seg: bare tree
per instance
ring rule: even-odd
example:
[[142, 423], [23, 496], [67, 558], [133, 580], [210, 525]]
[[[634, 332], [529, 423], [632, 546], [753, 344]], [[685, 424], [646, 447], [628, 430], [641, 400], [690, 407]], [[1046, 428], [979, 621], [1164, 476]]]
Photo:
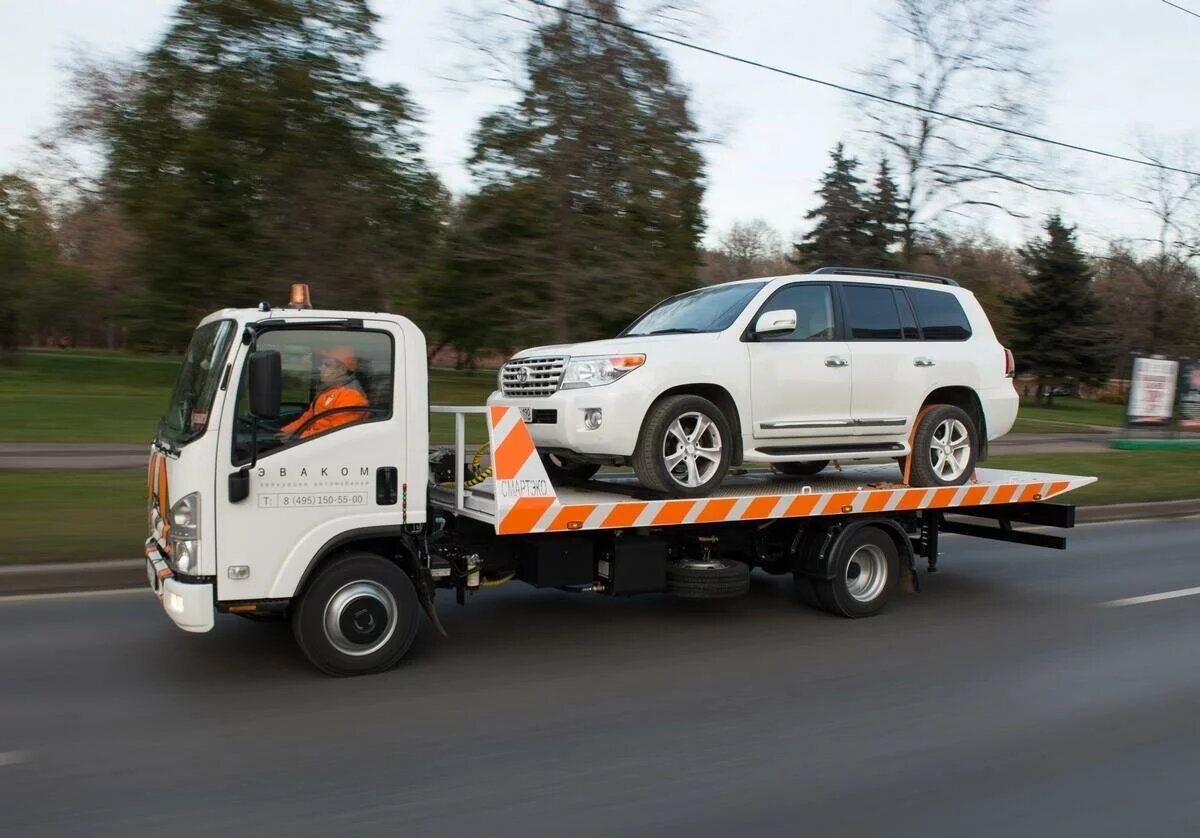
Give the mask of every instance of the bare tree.
[[1037, 102], [1041, 82], [1035, 59], [1035, 33], [1042, 0], [898, 0], [885, 19], [891, 34], [888, 57], [865, 73], [872, 93], [918, 107], [919, 111], [872, 100], [863, 108], [869, 127], [893, 161], [903, 209], [903, 257], [906, 263], [914, 258], [918, 237], [947, 212], [963, 213], [983, 208], [1020, 216], [1009, 202], [1014, 187], [1054, 192], [1043, 179], [1043, 167], [1030, 142], [1017, 136], [968, 125], [954, 118], [964, 118], [1028, 132], [1039, 124]]

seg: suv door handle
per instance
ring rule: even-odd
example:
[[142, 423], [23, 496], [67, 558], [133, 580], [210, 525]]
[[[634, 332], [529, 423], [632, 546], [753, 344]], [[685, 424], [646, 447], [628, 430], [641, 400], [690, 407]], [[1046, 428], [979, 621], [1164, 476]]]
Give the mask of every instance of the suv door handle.
[[935, 365], [935, 361], [933, 359], [926, 357], [919, 357], [913, 360], [914, 366], [919, 367], [931, 367]]
[[825, 365], [828, 367], [843, 367], [848, 366], [848, 362], [845, 358], [837, 356], [828, 356], [825, 360]]

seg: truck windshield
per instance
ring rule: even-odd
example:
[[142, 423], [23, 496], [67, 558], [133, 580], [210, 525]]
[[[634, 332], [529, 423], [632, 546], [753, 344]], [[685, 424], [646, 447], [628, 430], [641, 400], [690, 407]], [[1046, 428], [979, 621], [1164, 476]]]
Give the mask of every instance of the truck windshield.
[[766, 283], [750, 282], [712, 287], [686, 293], [666, 300], [644, 314], [621, 333], [618, 337], [721, 331], [729, 327], [749, 302]]
[[222, 320], [203, 325], [196, 330], [189, 345], [166, 413], [159, 422], [159, 439], [171, 446], [185, 445], [202, 435], [207, 427], [211, 409], [222, 374], [226, 356], [235, 330], [234, 321]]

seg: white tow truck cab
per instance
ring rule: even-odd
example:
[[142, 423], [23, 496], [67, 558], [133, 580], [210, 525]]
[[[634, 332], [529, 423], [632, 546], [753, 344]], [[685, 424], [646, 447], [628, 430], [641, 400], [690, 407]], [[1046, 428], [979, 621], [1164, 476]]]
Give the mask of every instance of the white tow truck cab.
[[[645, 488], [626, 473], [551, 483], [521, 411], [510, 406], [430, 408], [425, 336], [412, 321], [396, 314], [311, 309], [305, 286], [298, 286], [287, 308], [226, 309], [204, 317], [195, 332], [151, 450], [148, 474], [149, 537], [145, 546], [149, 584], [172, 620], [185, 631], [208, 632], [221, 612], [262, 620], [290, 620], [298, 643], [317, 668], [337, 676], [389, 669], [409, 651], [423, 611], [440, 632], [435, 600], [438, 589], [453, 590], [460, 605], [468, 593], [515, 579], [537, 587], [622, 596], [649, 592], [710, 599], [746, 593], [751, 569], [794, 576], [801, 596], [813, 605], [843, 616], [871, 616], [882, 609], [905, 577], [916, 586], [915, 555], [936, 566], [938, 533], [948, 531], [1062, 549], [1064, 538], [1014, 529], [1013, 521], [1070, 528], [1074, 507], [1045, 502], [1094, 478], [980, 469], [966, 486], [909, 488], [895, 464], [852, 467], [802, 480], [770, 472], [735, 471], [706, 498], [680, 499]], [[429, 447], [430, 411], [456, 414], [457, 438], [453, 447]], [[490, 442], [487, 452], [465, 446], [464, 416], [485, 414]], [[993, 528], [946, 518], [947, 512], [1000, 522]]]

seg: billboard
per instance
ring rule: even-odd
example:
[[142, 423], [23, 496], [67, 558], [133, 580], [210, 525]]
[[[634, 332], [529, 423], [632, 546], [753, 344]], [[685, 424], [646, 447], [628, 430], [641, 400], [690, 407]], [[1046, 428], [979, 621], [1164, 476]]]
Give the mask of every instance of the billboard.
[[1179, 402], [1178, 427], [1189, 429], [1200, 429], [1200, 361], [1184, 362], [1180, 384], [1180, 398]]
[[1177, 361], [1158, 358], [1136, 357], [1134, 363], [1127, 413], [1127, 420], [1129, 425], [1168, 425], [1172, 419], [1179, 365]]

